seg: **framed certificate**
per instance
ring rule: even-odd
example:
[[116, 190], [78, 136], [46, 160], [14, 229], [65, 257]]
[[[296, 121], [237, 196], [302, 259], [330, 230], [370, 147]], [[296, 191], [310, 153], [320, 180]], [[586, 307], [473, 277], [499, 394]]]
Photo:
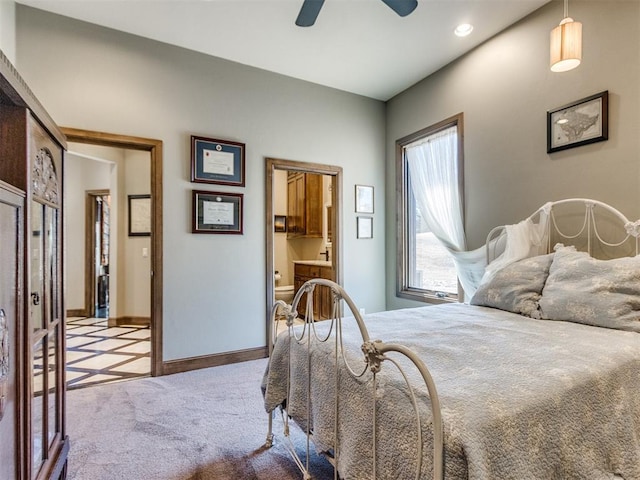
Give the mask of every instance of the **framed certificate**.
[[245, 144], [241, 143], [195, 136], [191, 136], [191, 181], [197, 183], [204, 183], [239, 186], [245, 187]]
[[192, 233], [208, 233], [239, 234], [243, 234], [243, 194], [202, 191], [193, 190], [192, 194], [193, 206]]
[[144, 195], [128, 195], [128, 236], [151, 236], [151, 197], [148, 193]]

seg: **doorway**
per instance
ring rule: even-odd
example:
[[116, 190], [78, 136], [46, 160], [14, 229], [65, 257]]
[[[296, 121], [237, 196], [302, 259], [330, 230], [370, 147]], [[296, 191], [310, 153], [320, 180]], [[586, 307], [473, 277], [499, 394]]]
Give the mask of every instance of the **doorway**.
[[[276, 296], [276, 281], [286, 273], [287, 283], [293, 283], [295, 290], [307, 272], [297, 269], [298, 263], [305, 267], [305, 263], [310, 262], [319, 267], [318, 272], [326, 269], [331, 280], [342, 285], [342, 167], [271, 158], [266, 158], [266, 244], [267, 342], [270, 350], [273, 342], [273, 326], [270, 320], [271, 312]], [[293, 265], [284, 265], [281, 255], [276, 255], [276, 249], [284, 249], [290, 250], [310, 251], [310, 260], [292, 261], [289, 254], [286, 262]], [[309, 213], [311, 226], [301, 228], [300, 211], [308, 207], [309, 198], [307, 192], [312, 192], [315, 213]], [[301, 208], [299, 200], [293, 199], [297, 192], [301, 192], [307, 204]], [[284, 269], [296, 270], [292, 272], [283, 272]], [[314, 177], [310, 185], [308, 177]], [[301, 242], [306, 242], [307, 246], [302, 246]], [[313, 186], [316, 176], [318, 182]], [[281, 246], [285, 241], [287, 246]]]
[[97, 191], [87, 191], [86, 199], [85, 242], [85, 304], [87, 308], [86, 317], [109, 319], [109, 273], [111, 234], [110, 224], [111, 216], [111, 199], [110, 190], [101, 190]]
[[[149, 265], [144, 278], [148, 280], [148, 288], [143, 301], [147, 302], [149, 314], [146, 320], [150, 329], [149, 347], [150, 351], [150, 374], [154, 376], [163, 375], [162, 349], [162, 141], [151, 139], [68, 128], [61, 128], [69, 143], [83, 144], [127, 150], [145, 154], [148, 159], [148, 183], [145, 196], [149, 200], [144, 204], [140, 203], [139, 211], [146, 212], [148, 225], [145, 245], [136, 248], [136, 255], [146, 257]], [[104, 223], [107, 218], [114, 216], [111, 211], [113, 196], [118, 192], [99, 190], [95, 191], [87, 190], [86, 195], [88, 224], [85, 237], [88, 247], [85, 258], [88, 274], [85, 305], [95, 305], [94, 313], [101, 313], [101, 304], [112, 313], [113, 309], [110, 305], [111, 299], [104, 291], [113, 293], [112, 284], [115, 279], [108, 281], [117, 265], [112, 265], [114, 257], [118, 255], [117, 246], [110, 234], [109, 225]], [[126, 213], [120, 215], [119, 228], [126, 233], [127, 228], [124, 219], [128, 216], [126, 194], [120, 193], [120, 203]], [[135, 329], [136, 316], [127, 316], [127, 328]], [[113, 322], [113, 314], [104, 320], [113, 323], [108, 327], [123, 328]], [[104, 261], [105, 246], [112, 261]], [[129, 336], [134, 337], [136, 332], [129, 332]], [[143, 237], [133, 237], [140, 242]], [[108, 198], [108, 207], [104, 202]], [[131, 354], [136, 355], [132, 349]], [[100, 202], [100, 213], [98, 208]]]

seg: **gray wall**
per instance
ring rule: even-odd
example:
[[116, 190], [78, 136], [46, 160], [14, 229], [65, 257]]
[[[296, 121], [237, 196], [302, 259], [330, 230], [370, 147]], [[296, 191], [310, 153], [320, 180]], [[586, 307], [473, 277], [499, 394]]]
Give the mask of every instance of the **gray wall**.
[[150, 306], [151, 286], [151, 269], [150, 256], [151, 242], [149, 236], [128, 236], [128, 195], [150, 194], [150, 176], [151, 165], [149, 152], [130, 150], [125, 150], [124, 173], [124, 187], [117, 190], [121, 194], [119, 203], [121, 207], [119, 217], [122, 221], [119, 230], [119, 244], [123, 247], [118, 257], [120, 273], [118, 286], [119, 310], [119, 316], [127, 316], [149, 318], [151, 314]]
[[15, 11], [15, 4], [13, 0], [0, 0], [0, 48], [8, 59], [15, 65], [16, 47]]
[[[583, 23], [583, 62], [577, 69], [564, 73], [552, 73], [549, 69], [549, 32], [563, 18], [562, 2], [554, 1], [456, 61], [389, 101], [387, 111], [387, 187], [386, 191], [387, 221], [387, 308], [392, 309], [416, 304], [395, 298], [396, 247], [395, 148], [396, 140], [460, 112], [464, 113], [466, 229], [469, 249], [483, 245], [486, 234], [496, 225], [514, 223], [526, 217], [547, 201], [571, 197], [587, 197], [610, 203], [632, 219], [640, 217], [640, 1], [572, 1], [570, 8], [571, 17]], [[546, 154], [546, 112], [605, 90], [609, 90], [609, 140], [550, 154]]]
[[[17, 68], [58, 125], [159, 139], [164, 142], [164, 361], [264, 346], [266, 342], [265, 302], [265, 157], [338, 165], [344, 168], [344, 285], [357, 303], [372, 312], [385, 309], [384, 209], [376, 211], [374, 240], [356, 240], [353, 184], [376, 185], [376, 205], [383, 205], [385, 165], [384, 159], [385, 105], [384, 103], [222, 60], [17, 5]], [[246, 143], [246, 188], [237, 188], [189, 183], [190, 138], [194, 134]], [[191, 188], [244, 193], [244, 235], [191, 235]]]

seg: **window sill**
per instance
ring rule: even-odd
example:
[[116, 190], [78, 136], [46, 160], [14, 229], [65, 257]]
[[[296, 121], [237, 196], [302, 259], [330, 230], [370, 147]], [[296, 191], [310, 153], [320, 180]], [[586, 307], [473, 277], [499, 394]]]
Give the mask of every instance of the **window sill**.
[[396, 291], [396, 297], [430, 304], [434, 304], [457, 303], [459, 302], [458, 296], [452, 296], [440, 297], [435, 294], [415, 291], [403, 291]]

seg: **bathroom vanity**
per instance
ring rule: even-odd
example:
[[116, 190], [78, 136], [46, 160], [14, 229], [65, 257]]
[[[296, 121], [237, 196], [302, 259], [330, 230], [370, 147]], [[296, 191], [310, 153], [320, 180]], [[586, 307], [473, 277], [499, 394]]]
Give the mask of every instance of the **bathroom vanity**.
[[[294, 287], [296, 293], [305, 282], [314, 278], [321, 278], [335, 281], [335, 275], [332, 262], [320, 260], [304, 260], [302, 261], [294, 261]], [[314, 293], [314, 319], [319, 320], [330, 318], [332, 313], [331, 308], [331, 297], [329, 288], [321, 286], [316, 286]], [[298, 305], [298, 314], [303, 317], [306, 313], [306, 300], [302, 299]]]

